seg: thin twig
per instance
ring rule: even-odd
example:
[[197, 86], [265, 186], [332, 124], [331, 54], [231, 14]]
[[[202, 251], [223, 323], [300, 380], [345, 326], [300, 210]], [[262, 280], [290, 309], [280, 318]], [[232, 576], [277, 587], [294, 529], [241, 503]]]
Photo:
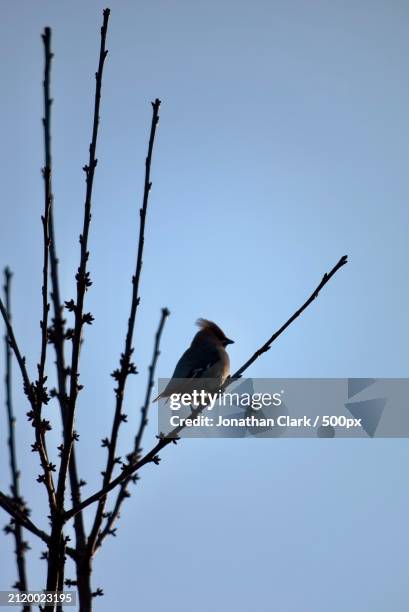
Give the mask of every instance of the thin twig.
[[[15, 418], [13, 409], [11, 375], [12, 377], [12, 354], [9, 343], [7, 334], [5, 334], [5, 375], [6, 405], [8, 425], [8, 438], [9, 456], [11, 475], [11, 492], [14, 500], [23, 510], [25, 507], [25, 502], [21, 496], [19, 483], [20, 473], [17, 466], [17, 462], [15, 438]], [[21, 591], [27, 591], [27, 582], [25, 558], [25, 552], [29, 544], [24, 541], [22, 530], [20, 523], [16, 522], [14, 529], [15, 549], [18, 577], [17, 587]], [[12, 274], [7, 266], [4, 271], [4, 283], [5, 305], [8, 317], [11, 321], [11, 280]], [[29, 612], [30, 606], [28, 605], [23, 608], [25, 612]]]
[[170, 311], [166, 308], [162, 308], [161, 317], [155, 337], [154, 349], [150, 366], [149, 367], [149, 374], [145, 397], [144, 405], [141, 409], [141, 415], [139, 427], [134, 443], [134, 455], [140, 455], [142, 451], [141, 445], [143, 437], [148, 421], [148, 413], [151, 402], [152, 390], [154, 386], [154, 379], [157, 362], [160, 355], [160, 342], [166, 320], [170, 313]]
[[[15, 337], [13, 328], [7, 314], [5, 307], [0, 297], [0, 312], [5, 323], [10, 346], [12, 349], [18, 363], [23, 380], [24, 391], [30, 403], [33, 414], [37, 408], [35, 389], [35, 385], [31, 382], [27, 371], [25, 358], [20, 351]], [[43, 474], [39, 476], [37, 480], [45, 483], [48, 495], [50, 508], [54, 509], [55, 505], [55, 493], [53, 481], [51, 473], [54, 467], [49, 461], [45, 447], [43, 443], [44, 432], [49, 426], [47, 421], [41, 420], [41, 428], [35, 427], [36, 437], [36, 442], [32, 446], [32, 451], [36, 450], [39, 452], [41, 463], [43, 470]]]
[[96, 73], [96, 84], [92, 136], [89, 151], [89, 163], [83, 168], [86, 175], [86, 191], [84, 209], [83, 229], [80, 238], [80, 262], [76, 276], [76, 303], [72, 300], [66, 303], [67, 309], [74, 312], [75, 322], [72, 338], [72, 351], [70, 373], [70, 387], [64, 429], [64, 442], [62, 450], [57, 489], [57, 506], [59, 514], [54, 518], [51, 536], [51, 549], [54, 553], [49, 561], [47, 581], [47, 590], [55, 591], [58, 584], [58, 573], [61, 562], [60, 557], [63, 521], [65, 489], [68, 469], [73, 445], [75, 412], [78, 393], [81, 388], [78, 383], [79, 373], [79, 359], [83, 325], [87, 323], [91, 324], [93, 319], [91, 313], [84, 313], [84, 306], [85, 294], [91, 283], [90, 276], [87, 270], [87, 264], [89, 256], [88, 247], [88, 240], [91, 217], [91, 205], [94, 175], [97, 162], [96, 153], [103, 70], [106, 57], [108, 52], [105, 48], [110, 10], [106, 8], [103, 12], [103, 24], [101, 28], [101, 38], [98, 69]]
[[[49, 308], [48, 299], [48, 280], [49, 246], [50, 241], [49, 234], [49, 217], [53, 198], [52, 193], [51, 174], [52, 170], [51, 163], [51, 112], [52, 100], [50, 96], [50, 77], [52, 57], [51, 46], [51, 29], [46, 27], [42, 36], [44, 51], [44, 78], [43, 83], [44, 105], [44, 114], [43, 123], [44, 135], [45, 165], [43, 169], [44, 184], [45, 186], [46, 214], [43, 219], [44, 237], [44, 243], [43, 298], [42, 347], [42, 353], [40, 363], [38, 367], [39, 373], [39, 386], [42, 386], [43, 394], [44, 398], [48, 401], [48, 396], [44, 387], [45, 380], [44, 373], [46, 351], [48, 336], [48, 312]], [[58, 545], [56, 546], [53, 538], [51, 538], [49, 543], [48, 558], [48, 569], [47, 588], [53, 589], [54, 584], [49, 583], [50, 572], [54, 576], [56, 562], [56, 558], [58, 558], [58, 571], [61, 572], [64, 564], [64, 559], [58, 555]], [[57, 489], [56, 501], [56, 505], [51, 513], [52, 531], [57, 523], [60, 512], [58, 501], [58, 491]], [[41, 412], [41, 402], [39, 408], [39, 415]]]
[[[104, 497], [113, 489], [117, 486], [122, 484], [128, 477], [135, 473], [145, 465], [149, 463], [153, 463], [158, 464], [160, 460], [158, 454], [161, 450], [172, 442], [176, 443], [178, 439], [178, 434], [184, 429], [185, 425], [180, 425], [173, 430], [165, 437], [161, 436], [157, 444], [142, 458], [124, 467], [122, 473], [115, 478], [108, 484], [94, 494], [85, 499], [78, 507], [74, 507], [65, 513], [65, 521], [70, 520], [78, 512]], [[317, 287], [301, 308], [297, 310], [279, 330], [273, 334], [269, 340], [223, 385], [223, 389], [240, 376], [262, 353], [266, 351], [277, 338], [312, 302], [318, 295], [321, 290], [338, 270], [347, 263], [347, 256], [343, 256], [332, 269], [330, 272], [325, 274]], [[192, 417], [200, 413], [200, 409], [192, 411]]]
[[[45, 164], [42, 170], [44, 182], [45, 212], [42, 218], [43, 230], [43, 283], [42, 287], [43, 317], [41, 323], [41, 352], [40, 361], [38, 365], [38, 375], [39, 373], [38, 385], [43, 386], [45, 381], [44, 376], [47, 347], [47, 335], [49, 306], [48, 299], [48, 269], [50, 240], [49, 233], [49, 219], [52, 206], [51, 172], [50, 157], [50, 153], [47, 146], [50, 138], [50, 116], [52, 101], [50, 97], [50, 75], [52, 55], [50, 50], [51, 38], [51, 29], [46, 27], [42, 36], [44, 46], [45, 62], [43, 88], [44, 92], [44, 116], [43, 120], [45, 147]], [[41, 404], [46, 402], [41, 393], [38, 408], [40, 418], [41, 416]]]
[[[44, 182], [44, 214], [41, 218], [43, 229], [43, 243], [42, 318], [40, 323], [41, 331], [41, 346], [40, 359], [37, 366], [38, 372], [38, 378], [35, 382], [32, 389], [34, 400], [31, 411], [27, 414], [35, 430], [35, 437], [36, 441], [33, 450], [39, 452], [44, 474], [37, 480], [44, 482], [48, 492], [50, 510], [51, 516], [55, 510], [55, 490], [53, 481], [52, 472], [55, 468], [48, 460], [45, 437], [46, 431], [51, 429], [50, 423], [46, 420], [41, 418], [42, 405], [48, 403], [49, 397], [45, 384], [47, 379], [45, 372], [47, 344], [48, 314], [49, 310], [48, 297], [48, 269], [50, 238], [49, 233], [49, 217], [52, 204], [52, 197], [50, 185], [51, 170], [46, 161], [42, 171]], [[51, 58], [46, 55], [43, 84], [45, 95], [49, 96], [49, 75]], [[47, 129], [49, 121], [46, 108], [43, 122]], [[49, 40], [50, 30], [46, 27], [46, 33], [43, 38]]]
[[[50, 537], [47, 533], [40, 529], [29, 519], [28, 515], [29, 511], [26, 506], [23, 507], [12, 498], [0, 491], [0, 506], [11, 516], [15, 523], [26, 529], [39, 538], [48, 545], [50, 541]], [[67, 547], [66, 551], [69, 556], [75, 560], [77, 556], [76, 552], [72, 547]]]
[[[132, 453], [127, 457], [129, 461], [134, 461], [140, 458], [142, 450], [141, 445], [144, 432], [148, 423], [148, 414], [151, 403], [152, 390], [154, 386], [154, 379], [157, 362], [160, 355], [160, 343], [162, 334], [166, 319], [170, 313], [167, 308], [163, 308], [158, 328], [155, 337], [154, 348], [151, 363], [149, 367], [149, 372], [144, 404], [141, 409], [141, 414], [139, 426], [134, 442], [134, 447]], [[96, 545], [96, 549], [100, 547], [103, 541], [107, 535], [115, 535], [116, 529], [113, 528], [115, 521], [119, 518], [121, 506], [123, 502], [131, 494], [126, 490], [130, 482], [135, 480], [135, 476], [129, 476], [121, 485], [112, 511], [109, 512], [104, 528], [100, 531]]]
[[28, 509], [22, 506], [13, 499], [1, 492], [0, 493], [0, 506], [19, 524], [48, 544], [49, 540], [49, 536], [43, 531], [38, 528], [28, 517]]
[[[144, 236], [149, 194], [152, 184], [150, 180], [150, 175], [152, 156], [157, 124], [159, 120], [160, 99], [156, 99], [152, 104], [152, 117], [147, 157], [145, 163], [145, 175], [143, 201], [140, 211], [140, 222], [138, 248], [135, 274], [132, 279], [132, 293], [131, 306], [125, 343], [125, 348], [120, 359], [120, 368], [114, 371], [112, 375], [118, 383], [115, 389], [116, 401], [115, 412], [110, 439], [107, 444], [108, 454], [106, 466], [103, 477], [103, 488], [110, 482], [115, 464], [121, 460], [115, 456], [120, 424], [127, 418], [122, 412], [124, 393], [128, 374], [136, 374], [136, 367], [132, 360], [134, 349], [132, 345], [137, 309], [140, 301], [139, 286], [143, 260]], [[88, 539], [88, 548], [91, 556], [94, 552], [96, 543], [101, 526], [106, 502], [106, 498], [101, 497], [99, 503], [91, 532]]]
[[298, 318], [307, 307], [317, 298], [320, 291], [336, 272], [347, 263], [347, 257], [346, 255], [341, 258], [328, 274], [325, 273], [320, 283], [315, 290], [302, 306], [283, 324], [281, 328], [274, 333], [265, 344], [252, 355], [241, 368], [240, 368], [226, 381], [225, 386], [234, 380], [240, 378], [243, 372], [262, 354], [270, 349], [272, 344], [287, 328], [294, 320]]

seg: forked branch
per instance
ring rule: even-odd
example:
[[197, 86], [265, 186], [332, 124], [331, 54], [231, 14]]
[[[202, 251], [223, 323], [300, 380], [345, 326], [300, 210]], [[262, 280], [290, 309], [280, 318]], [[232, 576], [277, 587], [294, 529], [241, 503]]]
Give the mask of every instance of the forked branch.
[[[23, 507], [12, 498], [0, 491], [0, 507], [11, 516], [15, 523], [20, 525], [47, 544], [50, 542], [50, 536], [44, 531], [38, 528], [29, 517], [29, 511], [25, 505]], [[76, 551], [70, 547], [66, 547], [66, 552], [71, 558], [76, 559], [77, 555]]]

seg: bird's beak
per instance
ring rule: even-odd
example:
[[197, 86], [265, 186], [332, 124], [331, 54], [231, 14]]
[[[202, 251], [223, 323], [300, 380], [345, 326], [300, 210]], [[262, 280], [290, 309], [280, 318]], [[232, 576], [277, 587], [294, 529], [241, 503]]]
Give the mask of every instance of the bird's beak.
[[232, 344], [234, 344], [234, 340], [233, 340], [226, 338], [225, 340], [225, 344], [227, 345]]

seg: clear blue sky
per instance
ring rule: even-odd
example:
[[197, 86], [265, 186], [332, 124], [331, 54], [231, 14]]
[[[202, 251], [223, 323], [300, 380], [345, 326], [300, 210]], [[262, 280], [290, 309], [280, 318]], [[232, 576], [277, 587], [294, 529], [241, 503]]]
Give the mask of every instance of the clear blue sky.
[[[229, 349], [233, 368], [238, 367], [304, 300], [323, 275], [345, 253], [351, 259], [324, 290], [317, 301], [247, 373], [256, 377], [403, 377], [409, 375], [408, 260], [409, 70], [409, 8], [405, 1], [199, 1], [113, 2], [104, 82], [90, 246], [90, 268], [94, 284], [86, 300], [97, 320], [86, 332], [81, 372], [84, 389], [78, 410], [79, 452], [87, 494], [96, 491], [106, 454], [99, 441], [109, 433], [114, 403], [110, 373], [116, 367], [123, 343], [135, 256], [151, 100], [158, 96], [163, 102], [155, 147], [140, 308], [138, 312], [135, 347], [140, 374], [129, 383], [126, 407], [130, 422], [121, 429], [121, 452], [128, 452], [138, 419], [154, 335], [162, 305], [173, 312], [165, 329], [158, 375], [168, 376], [194, 333], [194, 322], [198, 316], [214, 319], [236, 343]], [[194, 611], [259, 609], [286, 612], [404, 612], [409, 608], [407, 440], [192, 440], [164, 450], [161, 467], [147, 467], [118, 524], [118, 537], [110, 539], [96, 558], [94, 586], [102, 586], [107, 594], [95, 603], [98, 611], [126, 608], [129, 594], [123, 584], [133, 585], [140, 610]], [[42, 166], [42, 28], [52, 26], [55, 57], [52, 74], [55, 213], [63, 297], [72, 298], [84, 196], [83, 164], [87, 161], [102, 5], [100, 1], [66, 3], [18, 1], [3, 7], [0, 28], [1, 211], [0, 264], [12, 267], [15, 329], [33, 374], [40, 347]], [[23, 417], [27, 407], [20, 391], [16, 392], [17, 430], [24, 496], [29, 500], [36, 522], [47, 529], [43, 489], [32, 481], [39, 468], [29, 448], [34, 433]], [[36, 541], [30, 537], [29, 574], [31, 589], [43, 589], [45, 567]], [[0, 538], [1, 585], [6, 590], [15, 580], [15, 567], [10, 562], [12, 539]], [[0, 431], [1, 487], [9, 485], [3, 414]], [[155, 432], [154, 408], [144, 447], [153, 444]], [[59, 425], [49, 436], [50, 450], [58, 445]], [[53, 402], [46, 414], [59, 414]], [[15, 388], [22, 386], [15, 371]], [[89, 525], [94, 508], [86, 514]]]

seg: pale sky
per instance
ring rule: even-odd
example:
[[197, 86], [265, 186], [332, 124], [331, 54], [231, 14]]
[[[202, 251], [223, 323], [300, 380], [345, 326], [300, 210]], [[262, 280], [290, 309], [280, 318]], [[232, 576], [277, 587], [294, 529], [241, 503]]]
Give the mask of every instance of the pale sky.
[[[409, 10], [406, 1], [238, 1], [123, 1], [111, 5], [94, 196], [89, 268], [94, 282], [86, 301], [96, 323], [86, 330], [80, 378], [85, 385], [78, 408], [80, 476], [87, 481], [86, 495], [98, 489], [106, 453], [99, 441], [109, 433], [115, 401], [110, 373], [116, 367], [123, 347], [135, 258], [151, 100], [160, 97], [162, 104], [153, 161], [140, 306], [136, 325], [135, 358], [140, 374], [128, 384], [126, 407], [130, 422], [121, 428], [120, 452], [128, 452], [138, 421], [157, 322], [163, 305], [172, 311], [163, 336], [158, 376], [170, 377], [177, 359], [191, 341], [198, 316], [215, 320], [236, 343], [228, 350], [236, 370], [303, 302], [325, 273], [346, 253], [350, 261], [324, 289], [319, 298], [246, 373], [255, 377], [407, 377], [409, 372], [408, 282], [409, 46]], [[148, 466], [122, 513], [117, 538], [110, 538], [96, 558], [93, 587], [103, 586], [106, 595], [96, 602], [96, 610], [132, 609], [206, 612], [210, 609], [244, 612], [251, 608], [284, 612], [405, 612], [408, 608], [408, 440], [191, 440], [165, 449], [160, 466]], [[33, 376], [40, 349], [42, 178], [42, 29], [51, 25], [55, 57], [52, 71], [54, 177], [57, 246], [61, 261], [61, 286], [64, 299], [72, 298], [85, 187], [82, 167], [87, 159], [103, 4], [98, 1], [60, 3], [17, 1], [3, 6], [0, 27], [1, 73], [1, 186], [0, 265], [12, 267], [14, 327]], [[34, 480], [39, 468], [29, 448], [34, 433], [24, 417], [27, 408], [15, 368], [15, 403], [22, 488], [37, 523], [47, 530], [45, 492]], [[16, 578], [11, 537], [0, 537], [0, 589], [8, 589]], [[39, 560], [41, 548], [31, 536], [32, 551], [27, 556], [30, 589], [41, 590], [45, 583], [45, 563]], [[9, 487], [4, 412], [0, 422], [1, 489]], [[143, 447], [147, 450], [156, 442], [155, 405]], [[59, 441], [58, 417], [48, 443], [53, 453]], [[56, 404], [50, 403], [47, 416], [59, 415]], [[95, 509], [85, 513], [89, 526]]]

